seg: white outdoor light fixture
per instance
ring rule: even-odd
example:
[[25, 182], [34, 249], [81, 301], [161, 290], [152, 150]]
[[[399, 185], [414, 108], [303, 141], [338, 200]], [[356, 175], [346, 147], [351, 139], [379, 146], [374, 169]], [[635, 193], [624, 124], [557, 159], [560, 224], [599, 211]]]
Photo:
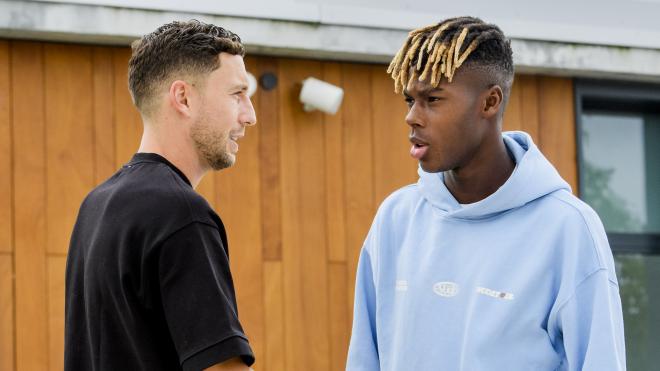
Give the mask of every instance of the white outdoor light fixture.
[[335, 114], [342, 102], [344, 91], [339, 87], [317, 79], [312, 77], [309, 77], [303, 81], [299, 99], [303, 104], [304, 110], [308, 112], [316, 109], [329, 114]]
[[253, 96], [257, 89], [257, 81], [254, 75], [249, 72], [247, 72], [248, 85], [247, 94], [250, 98], [251, 97]]

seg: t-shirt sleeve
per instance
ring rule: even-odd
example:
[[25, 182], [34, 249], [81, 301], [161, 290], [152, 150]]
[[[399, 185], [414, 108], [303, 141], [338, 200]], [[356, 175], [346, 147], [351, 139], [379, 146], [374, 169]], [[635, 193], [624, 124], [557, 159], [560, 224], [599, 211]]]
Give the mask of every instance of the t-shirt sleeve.
[[192, 223], [170, 236], [160, 247], [158, 254], [159, 279], [163, 309], [173, 342], [177, 350], [180, 362], [184, 370], [200, 370], [235, 357], [241, 357], [248, 366], [254, 363], [254, 356], [238, 319], [234, 289], [229, 266], [228, 257], [218, 230], [212, 226], [201, 223]]

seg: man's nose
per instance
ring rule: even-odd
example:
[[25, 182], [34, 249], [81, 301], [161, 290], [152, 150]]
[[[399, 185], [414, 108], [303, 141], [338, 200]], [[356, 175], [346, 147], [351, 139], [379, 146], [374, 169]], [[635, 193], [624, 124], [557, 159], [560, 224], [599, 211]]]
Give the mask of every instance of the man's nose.
[[414, 102], [406, 115], [405, 120], [406, 124], [412, 127], [417, 126], [423, 126], [423, 122], [419, 111], [419, 108]]
[[253, 105], [249, 97], [247, 97], [247, 101], [244, 108], [241, 119], [241, 124], [245, 125], [246, 126], [252, 126], [256, 124], [257, 122], [256, 113], [254, 109]]

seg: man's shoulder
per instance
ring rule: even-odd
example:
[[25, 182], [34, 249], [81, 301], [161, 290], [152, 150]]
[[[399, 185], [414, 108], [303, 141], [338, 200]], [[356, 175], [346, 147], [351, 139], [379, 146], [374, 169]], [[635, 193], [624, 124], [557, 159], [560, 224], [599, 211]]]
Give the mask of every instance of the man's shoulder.
[[401, 187], [386, 197], [379, 206], [375, 218], [381, 222], [389, 221], [393, 223], [397, 224], [408, 218], [420, 202], [424, 200], [417, 184], [416, 183]]
[[419, 187], [417, 183], [413, 183], [404, 186], [396, 190], [386, 197], [384, 201], [381, 203], [381, 207], [388, 207], [405, 204], [419, 200], [422, 196], [419, 190]]
[[139, 164], [122, 168], [112, 177], [91, 191], [83, 203], [83, 208], [94, 210], [102, 209], [117, 214], [123, 214], [130, 218], [140, 217], [149, 214], [148, 221], [154, 217], [161, 219], [178, 219], [183, 223], [190, 221], [209, 221], [214, 213], [208, 202], [177, 174], [167, 166], [163, 164], [151, 163], [147, 164]]
[[551, 193], [546, 196], [546, 207], [552, 208], [552, 211], [557, 217], [577, 223], [581, 223], [585, 227], [592, 229], [601, 224], [600, 219], [596, 212], [586, 203], [567, 190], [563, 189]]
[[419, 187], [417, 183], [413, 183], [402, 187], [393, 192], [385, 198], [381, 204], [380, 203], [379, 209], [384, 210], [389, 210], [398, 208], [402, 208], [408, 207], [415, 204], [422, 199], [422, 195], [419, 190]]
[[548, 204], [553, 209], [549, 211], [558, 220], [562, 228], [562, 235], [566, 242], [563, 246], [565, 256], [574, 258], [584, 263], [591, 261], [594, 269], [608, 269], [614, 283], [615, 281], [612, 254], [605, 229], [598, 215], [589, 205], [566, 190], [552, 192], [548, 197]]

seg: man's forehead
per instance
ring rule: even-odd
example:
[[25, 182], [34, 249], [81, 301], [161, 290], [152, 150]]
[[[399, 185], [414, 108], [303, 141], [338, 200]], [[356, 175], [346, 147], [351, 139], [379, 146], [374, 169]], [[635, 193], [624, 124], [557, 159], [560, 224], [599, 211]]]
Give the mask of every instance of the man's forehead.
[[239, 55], [233, 55], [225, 53], [220, 53], [220, 67], [213, 71], [212, 74], [216, 75], [218, 78], [230, 81], [238, 81], [243, 82], [247, 81], [247, 74], [243, 60], [243, 58]]

